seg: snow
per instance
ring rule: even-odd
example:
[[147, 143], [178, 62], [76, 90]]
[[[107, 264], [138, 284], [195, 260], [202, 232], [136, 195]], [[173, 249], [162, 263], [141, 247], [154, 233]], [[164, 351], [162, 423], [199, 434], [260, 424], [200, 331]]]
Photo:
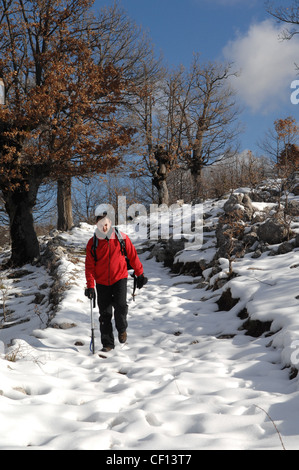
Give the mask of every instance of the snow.
[[[15, 310], [6, 319], [22, 317], [29, 321], [0, 330], [0, 345], [0, 405], [1, 427], [0, 449], [65, 450], [185, 450], [205, 449], [214, 450], [281, 450], [283, 444], [287, 450], [299, 449], [299, 407], [298, 378], [289, 379], [290, 368], [296, 362], [299, 349], [298, 294], [299, 249], [280, 256], [270, 256], [266, 253], [256, 260], [247, 255], [233, 263], [234, 272], [239, 274], [218, 290], [206, 289], [199, 284], [202, 279], [174, 274], [150, 257], [148, 250], [140, 255], [149, 283], [138, 292], [135, 301], [131, 300], [132, 280], [129, 289], [128, 341], [108, 353], [102, 354], [98, 327], [96, 330], [96, 355], [90, 353], [90, 313], [89, 302], [84, 295], [85, 282], [83, 249], [95, 228], [82, 223], [70, 233], [60, 235], [71, 248], [72, 254], [61, 258], [59, 273], [66, 289], [51, 327], [45, 327], [49, 314], [47, 301], [36, 304], [34, 300], [36, 292], [47, 292], [52, 281], [44, 267], [24, 266], [29, 272], [18, 280], [6, 279], [8, 293], [7, 308]], [[253, 338], [240, 329], [244, 322], [237, 315], [245, 306], [253, 319], [272, 321], [271, 336], [265, 334], [258, 338]], [[184, 250], [177, 258], [187, 260], [210, 259], [215, 249], [211, 238], [204, 243], [202, 250]], [[216, 301], [227, 287], [240, 302], [229, 311], [219, 311]], [[221, 210], [221, 202], [214, 202], [208, 209], [212, 220]], [[133, 226], [127, 226], [127, 232], [139, 248], [144, 244], [134, 233]], [[227, 260], [221, 260], [222, 270], [212, 281], [227, 276]], [[73, 324], [70, 328], [62, 329], [64, 324]]]

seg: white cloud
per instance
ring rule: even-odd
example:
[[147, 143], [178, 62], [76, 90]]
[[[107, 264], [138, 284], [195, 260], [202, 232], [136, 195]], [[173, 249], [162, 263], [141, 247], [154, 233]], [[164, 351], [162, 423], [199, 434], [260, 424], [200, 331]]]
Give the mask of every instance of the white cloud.
[[234, 80], [234, 87], [236, 88], [244, 103], [250, 107], [252, 111], [261, 111], [266, 112], [275, 110], [282, 104], [290, 101], [291, 89], [290, 90], [291, 83], [296, 76], [295, 62], [299, 62], [299, 39], [296, 35], [291, 41], [283, 41], [279, 39], [279, 35], [284, 28], [273, 23], [273, 20], [266, 20], [260, 23], [253, 24], [245, 35], [240, 35], [234, 40], [229, 42], [223, 50], [225, 58], [230, 61], [234, 62], [236, 68], [240, 70], [240, 76]]

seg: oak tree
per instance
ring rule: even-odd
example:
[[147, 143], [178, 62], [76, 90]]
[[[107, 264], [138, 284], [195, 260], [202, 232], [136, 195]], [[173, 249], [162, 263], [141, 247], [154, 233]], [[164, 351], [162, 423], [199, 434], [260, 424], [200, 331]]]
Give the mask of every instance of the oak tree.
[[128, 85], [122, 74], [122, 70], [107, 61], [102, 63], [94, 51], [94, 43], [98, 42], [99, 24], [89, 11], [93, 2], [89, 0], [1, 0], [0, 21], [0, 48], [1, 52], [0, 71], [6, 86], [6, 105], [0, 107], [0, 186], [10, 221], [12, 248], [11, 263], [22, 264], [32, 260], [39, 255], [39, 245], [34, 228], [32, 212], [40, 184], [51, 179], [58, 180], [107, 170], [119, 164], [121, 158], [116, 152], [120, 147], [128, 145], [133, 133], [133, 129], [118, 122], [117, 111]]

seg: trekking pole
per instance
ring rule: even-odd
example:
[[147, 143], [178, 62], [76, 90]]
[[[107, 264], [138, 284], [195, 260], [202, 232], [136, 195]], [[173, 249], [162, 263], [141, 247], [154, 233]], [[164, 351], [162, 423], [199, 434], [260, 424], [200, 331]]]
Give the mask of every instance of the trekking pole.
[[96, 306], [92, 304], [96, 303], [95, 302], [95, 300], [93, 297], [91, 300], [90, 298], [90, 303], [91, 321], [91, 335], [90, 350], [92, 353], [93, 355], [95, 352], [95, 347], [94, 330], [94, 325], [93, 310], [93, 306]]

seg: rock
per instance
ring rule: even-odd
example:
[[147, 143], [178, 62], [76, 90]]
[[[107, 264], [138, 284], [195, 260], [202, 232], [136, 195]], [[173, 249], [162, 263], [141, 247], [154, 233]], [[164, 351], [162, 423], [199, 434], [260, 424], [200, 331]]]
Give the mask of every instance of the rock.
[[281, 219], [277, 218], [268, 219], [258, 227], [257, 232], [258, 238], [262, 241], [271, 244], [278, 244], [286, 241], [289, 235], [289, 230]]
[[256, 338], [261, 336], [266, 333], [266, 336], [270, 336], [270, 332], [272, 323], [272, 321], [269, 321], [263, 322], [259, 320], [253, 320], [249, 318], [243, 324], [239, 329], [239, 331], [246, 330], [246, 331], [245, 335], [254, 337]]
[[258, 239], [257, 233], [256, 233], [253, 231], [251, 231], [244, 236], [243, 241], [246, 247], [247, 246], [250, 250], [255, 245]]
[[226, 289], [221, 295], [217, 302], [216, 302], [219, 308], [219, 311], [228, 311], [232, 309], [238, 303], [240, 299], [236, 299], [232, 297], [232, 294], [230, 289]]
[[185, 238], [174, 240], [171, 236], [166, 242], [162, 241], [156, 244], [152, 250], [149, 258], [155, 257], [158, 262], [163, 262], [166, 267], [172, 268], [176, 254], [184, 249], [186, 240]]
[[189, 275], [194, 277], [201, 276], [203, 271], [206, 269], [206, 265], [205, 260], [200, 260], [198, 263], [197, 261], [191, 262], [177, 262], [173, 264], [172, 268], [172, 272], [176, 273], [177, 274], [184, 274]]
[[239, 193], [233, 193], [230, 197], [225, 203], [223, 207], [224, 210], [227, 215], [231, 215], [234, 212], [238, 211], [242, 211], [243, 215], [242, 217], [244, 221], [248, 221], [251, 220], [255, 211], [252, 205], [251, 199], [250, 198], [247, 194]]
[[296, 197], [297, 196], [299, 195], [299, 184], [296, 184], [293, 188], [293, 193]]
[[257, 259], [262, 256], [262, 251], [260, 249], [256, 249], [258, 250], [255, 250], [251, 257], [254, 259]]
[[234, 211], [240, 208], [243, 198], [244, 195], [242, 194], [232, 194], [229, 198], [225, 203], [223, 207], [223, 209], [227, 215]]
[[293, 171], [288, 178], [282, 189], [284, 190], [288, 190], [291, 192], [295, 195], [299, 195], [299, 172], [297, 171]]
[[60, 329], [64, 330], [73, 328], [77, 326], [75, 323], [63, 322], [59, 323], [52, 323], [50, 326], [53, 328]]
[[290, 202], [289, 200], [285, 209], [285, 213], [291, 216], [295, 217], [299, 215], [299, 202], [295, 200], [291, 200]]
[[40, 292], [36, 293], [35, 294], [35, 298], [32, 303], [37, 304], [37, 305], [41, 304], [45, 297], [45, 294], [39, 293]]
[[288, 253], [292, 251], [294, 248], [294, 244], [290, 242], [286, 241], [287, 242], [283, 242], [278, 248], [276, 253], [277, 255], [282, 254]]

